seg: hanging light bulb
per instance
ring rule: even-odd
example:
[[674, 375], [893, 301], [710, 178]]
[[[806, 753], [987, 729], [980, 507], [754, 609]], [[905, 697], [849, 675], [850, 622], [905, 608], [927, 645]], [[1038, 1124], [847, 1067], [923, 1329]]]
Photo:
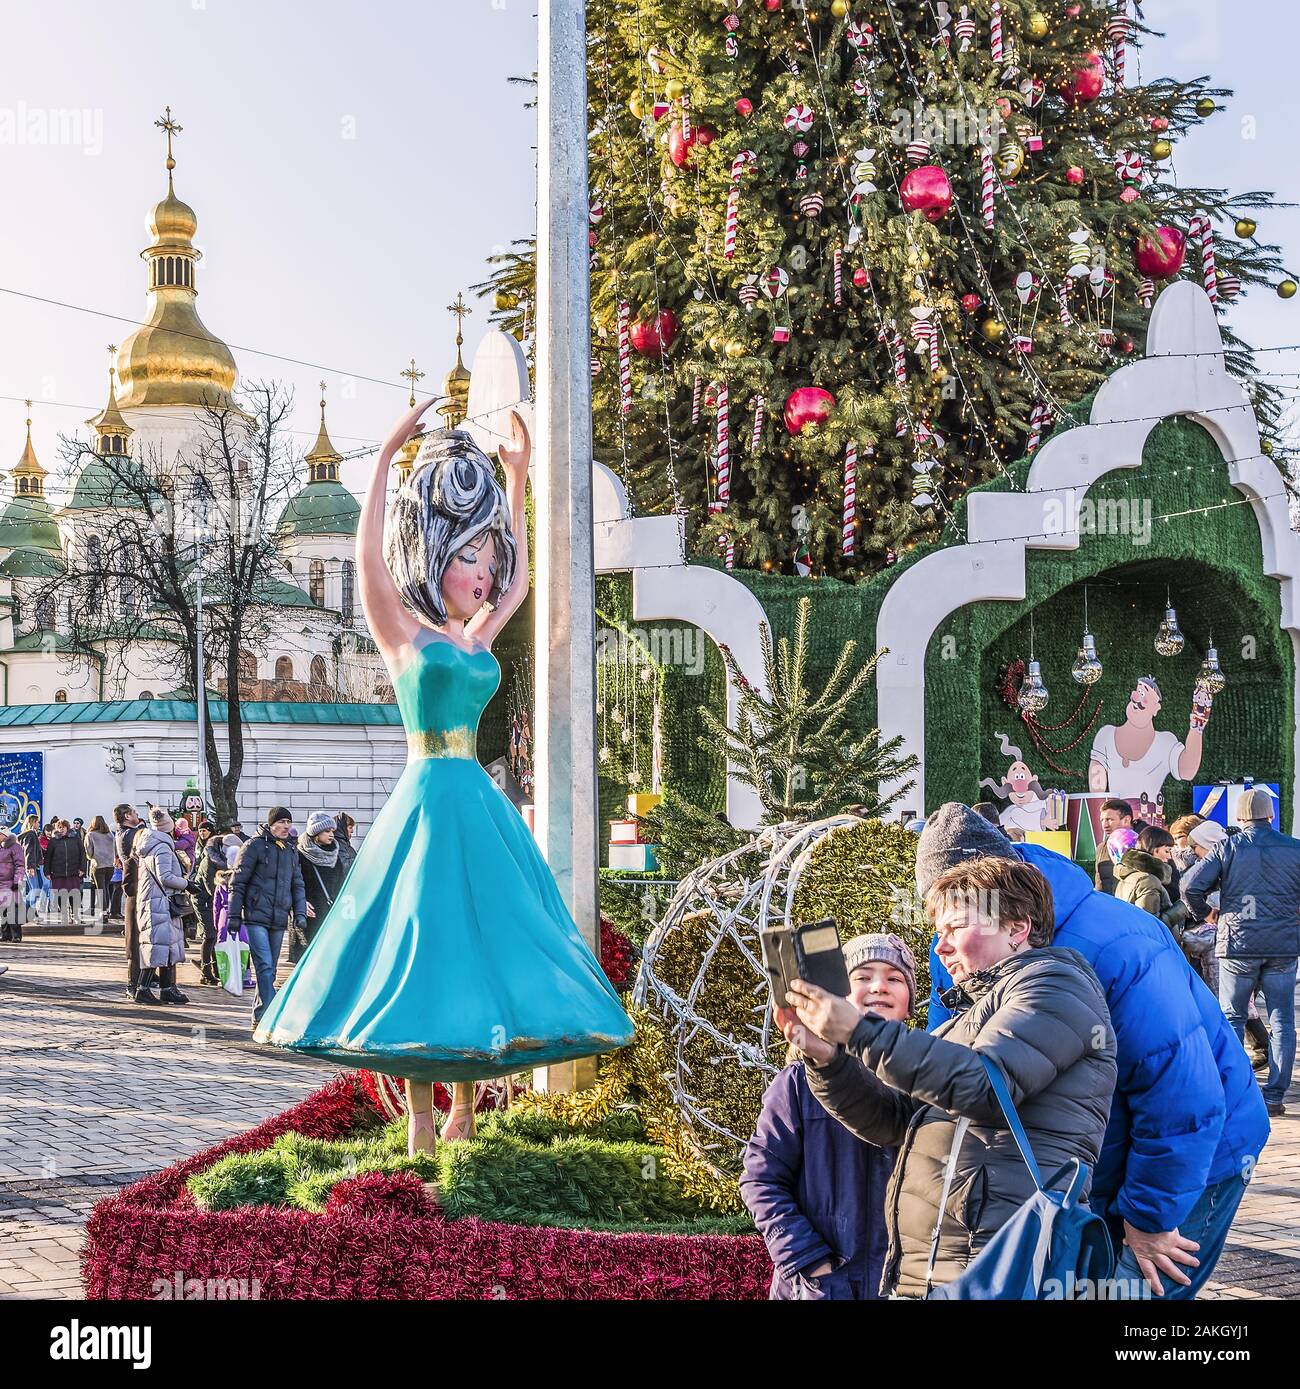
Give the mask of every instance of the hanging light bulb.
[[1226, 686], [1226, 679], [1220, 667], [1216, 649], [1211, 635], [1205, 658], [1197, 678], [1197, 684], [1213, 695], [1219, 694]]
[[1178, 626], [1177, 615], [1170, 603], [1170, 598], [1167, 591], [1167, 603], [1165, 614], [1158, 627], [1155, 640], [1155, 648], [1158, 654], [1168, 657], [1180, 654], [1185, 644], [1185, 638]]
[[1030, 660], [1028, 664], [1028, 672], [1021, 685], [1017, 700], [1018, 707], [1022, 713], [1036, 714], [1046, 707], [1050, 695], [1041, 679], [1040, 664], [1037, 660]]
[[1021, 685], [1017, 698], [1018, 709], [1025, 714], [1036, 714], [1046, 707], [1050, 696], [1042, 680], [1039, 662], [1033, 657], [1034, 643], [1034, 618], [1031, 612], [1030, 657], [1026, 676]]
[[1085, 584], [1084, 594], [1085, 622], [1081, 645], [1071, 671], [1072, 678], [1079, 684], [1086, 687], [1094, 684], [1101, 678], [1103, 668], [1096, 651], [1095, 640], [1089, 629], [1087, 609], [1087, 590]]

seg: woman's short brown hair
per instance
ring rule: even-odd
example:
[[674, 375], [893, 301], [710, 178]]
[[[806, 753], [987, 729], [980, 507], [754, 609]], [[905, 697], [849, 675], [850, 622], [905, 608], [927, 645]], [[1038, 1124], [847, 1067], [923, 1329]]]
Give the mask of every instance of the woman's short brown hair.
[[1192, 829], [1204, 822], [1202, 817], [1195, 814], [1188, 814], [1175, 819], [1169, 827], [1169, 831], [1175, 839], [1189, 835]]
[[1035, 948], [1051, 945], [1055, 929], [1054, 907], [1050, 884], [1039, 870], [1019, 860], [990, 857], [957, 864], [942, 873], [933, 883], [925, 899], [926, 916], [932, 924], [947, 899], [964, 898], [997, 925], [1027, 920], [1030, 925], [1028, 943]]

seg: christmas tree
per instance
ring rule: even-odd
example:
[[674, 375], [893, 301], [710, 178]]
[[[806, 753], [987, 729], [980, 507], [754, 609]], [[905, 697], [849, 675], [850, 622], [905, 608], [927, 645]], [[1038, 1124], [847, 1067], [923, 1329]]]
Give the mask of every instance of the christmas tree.
[[[1231, 95], [1202, 78], [1143, 80], [1137, 67], [1144, 22], [1126, 6], [1037, 0], [832, 0], [594, 0], [588, 5], [594, 424], [598, 456], [619, 468], [639, 511], [684, 510], [691, 550], [745, 566], [850, 576], [877, 568], [902, 547], [937, 534], [958, 495], [1034, 448], [1127, 354], [1141, 352], [1153, 296], [1178, 274], [1203, 283], [1222, 311], [1250, 284], [1295, 292], [1250, 214], [1273, 205], [1270, 194], [1178, 187], [1171, 162], [1178, 139]], [[530, 300], [530, 251], [512, 251], [494, 271], [499, 316], [518, 331]], [[1250, 351], [1229, 334], [1233, 370], [1250, 379]], [[1277, 399], [1253, 387], [1266, 426], [1277, 417]]]

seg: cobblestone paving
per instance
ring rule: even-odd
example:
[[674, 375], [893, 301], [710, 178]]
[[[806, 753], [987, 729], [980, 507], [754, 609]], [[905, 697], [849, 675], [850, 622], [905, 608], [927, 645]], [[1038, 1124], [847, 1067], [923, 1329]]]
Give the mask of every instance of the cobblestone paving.
[[[252, 1000], [196, 986], [197, 969], [182, 965], [180, 984], [192, 1000], [185, 1006], [146, 1008], [124, 1001], [122, 935], [84, 936], [40, 926], [28, 929], [23, 944], [0, 946], [0, 961], [10, 968], [0, 980], [0, 1052], [6, 1064], [0, 1087], [0, 1298], [76, 1298], [81, 1295], [78, 1261], [85, 1219], [104, 1195], [290, 1106], [325, 1082], [332, 1068], [257, 1048], [250, 1040]], [[1288, 1096], [1288, 1115], [1274, 1121], [1273, 1131], [1205, 1298], [1300, 1298], [1300, 1084]]]

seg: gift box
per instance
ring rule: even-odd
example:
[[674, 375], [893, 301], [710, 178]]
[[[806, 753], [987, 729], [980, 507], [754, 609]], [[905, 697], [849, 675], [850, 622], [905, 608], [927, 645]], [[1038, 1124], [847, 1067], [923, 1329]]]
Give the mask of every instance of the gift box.
[[652, 844], [617, 844], [611, 843], [608, 852], [608, 866], [612, 869], [637, 872], [653, 872], [659, 867]]
[[647, 815], [660, 804], [662, 797], [661, 793], [651, 792], [631, 792], [627, 798], [627, 809], [629, 816], [641, 818]]
[[615, 820], [610, 822], [609, 833], [609, 841], [610, 845], [625, 844], [636, 844], [640, 842], [638, 821], [632, 820]]
[[1269, 791], [1272, 804], [1272, 827], [1280, 830], [1279, 799], [1279, 788], [1277, 783], [1267, 783], [1245, 780], [1236, 784], [1193, 787], [1192, 808], [1194, 813], [1225, 828], [1236, 823], [1236, 807], [1238, 799], [1243, 792], [1250, 789]]
[[1026, 842], [1036, 844], [1051, 850], [1067, 858], [1071, 857], [1072, 845], [1070, 832], [1066, 829], [1053, 830], [1027, 831], [1025, 835]]

